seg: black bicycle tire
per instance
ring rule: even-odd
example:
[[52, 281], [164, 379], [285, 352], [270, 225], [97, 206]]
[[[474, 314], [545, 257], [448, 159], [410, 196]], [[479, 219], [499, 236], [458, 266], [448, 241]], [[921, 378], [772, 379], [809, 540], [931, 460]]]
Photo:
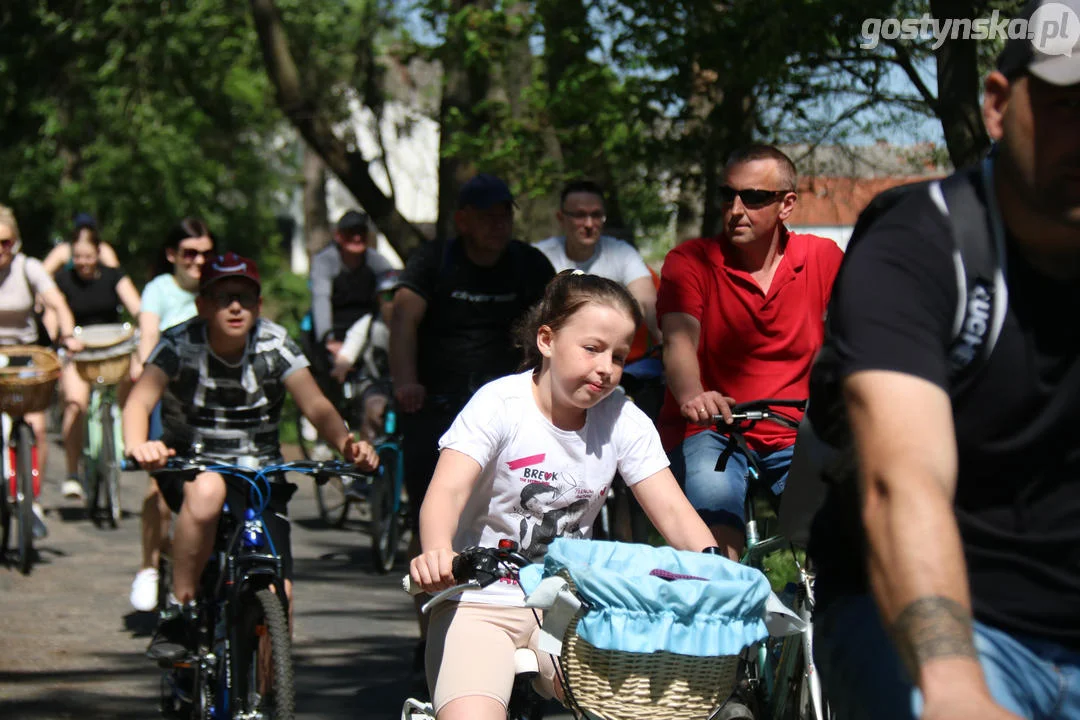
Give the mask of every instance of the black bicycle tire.
[[[10, 480], [6, 477], [3, 478], [4, 485], [2, 494], [0, 494], [0, 556], [6, 563], [9, 546], [12, 512], [11, 503]], [[5, 444], [0, 444], [0, 449], [7, 454], [8, 450]]]
[[394, 490], [397, 489], [396, 478], [399, 472], [398, 464], [402, 461], [400, 449], [388, 444], [379, 450], [380, 471], [374, 479], [369, 497], [370, 509], [370, 529], [374, 570], [382, 575], [392, 571], [396, 562], [400, 542], [402, 521], [400, 513], [394, 511]]
[[266, 634], [270, 638], [273, 685], [273, 720], [295, 720], [295, 680], [291, 654], [291, 642], [286, 612], [277, 594], [268, 587], [254, 592], [254, 602], [247, 602], [240, 612], [235, 630], [236, 641], [232, 644], [237, 656], [234, 691], [234, 714], [256, 710], [248, 706], [250, 700], [248, 690], [252, 682], [258, 682], [257, 677], [252, 677], [251, 670], [258, 671], [258, 657], [259, 643], [256, 629], [262, 620], [265, 624]]
[[297, 443], [303, 459], [307, 460], [311, 460], [311, 453], [314, 443], [308, 441], [304, 438], [303, 431], [304, 416], [298, 412], [296, 416], [296, 427]]
[[101, 496], [101, 481], [96, 462], [91, 462], [91, 458], [84, 456], [84, 471], [85, 485], [89, 490], [89, 494], [87, 500], [87, 512], [90, 519], [94, 525], [100, 527], [101, 519], [99, 508]]
[[103, 402], [101, 410], [102, 438], [98, 461], [99, 469], [99, 483], [104, 486], [105, 494], [105, 500], [106, 520], [112, 529], [118, 529], [121, 511], [119, 503], [119, 470], [116, 460], [115, 438], [111, 402]]
[[165, 610], [169, 603], [169, 597], [172, 587], [172, 578], [171, 559], [167, 553], [163, 551], [159, 551], [157, 568], [158, 574], [157, 611]]
[[[352, 503], [345, 493], [344, 481], [339, 476], [331, 475], [325, 484], [315, 483], [315, 489], [316, 503], [320, 519], [327, 525], [334, 528], [340, 528], [344, 526]], [[332, 485], [342, 498], [341, 504], [331, 508], [325, 496], [331, 491], [326, 488]]]
[[19, 529], [18, 540], [19, 555], [18, 566], [20, 572], [25, 575], [29, 574], [31, 568], [33, 555], [33, 461], [32, 457], [34, 440], [33, 429], [23, 421], [18, 424], [16, 442], [16, 462], [17, 494], [16, 499]]

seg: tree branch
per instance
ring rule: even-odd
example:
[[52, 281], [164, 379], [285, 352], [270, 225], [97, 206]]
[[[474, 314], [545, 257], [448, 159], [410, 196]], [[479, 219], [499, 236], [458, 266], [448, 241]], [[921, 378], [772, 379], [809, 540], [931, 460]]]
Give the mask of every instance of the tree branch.
[[905, 73], [928, 106], [937, 114], [938, 110], [938, 100], [919, 75], [915, 67], [909, 50], [896, 40], [886, 40], [886, 44], [893, 49], [896, 54], [894, 61]]
[[279, 13], [273, 0], [251, 0], [251, 7], [267, 73], [275, 88], [279, 106], [308, 144], [353, 194], [401, 257], [405, 257], [425, 240], [420, 230], [398, 212], [392, 198], [383, 193], [371, 177], [367, 162], [359, 152], [349, 152], [346, 144], [334, 133], [330, 119], [303, 91], [300, 80], [301, 74], [289, 48], [288, 38]]

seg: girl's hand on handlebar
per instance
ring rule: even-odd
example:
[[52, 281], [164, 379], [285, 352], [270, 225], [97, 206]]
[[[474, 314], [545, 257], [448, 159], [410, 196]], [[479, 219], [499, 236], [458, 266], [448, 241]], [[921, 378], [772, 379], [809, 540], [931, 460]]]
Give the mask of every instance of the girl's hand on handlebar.
[[731, 406], [735, 404], [735, 399], [714, 391], [706, 391], [681, 404], [680, 409], [681, 414], [687, 421], [704, 426], [711, 426], [713, 416], [721, 414], [729, 425], [732, 419]]
[[65, 336], [60, 340], [60, 344], [69, 351], [75, 353], [79, 352], [85, 349], [85, 344], [81, 341], [73, 337]]
[[138, 462], [141, 468], [147, 471], [159, 470], [164, 467], [169, 458], [176, 454], [175, 450], [167, 447], [162, 441], [149, 441], [129, 449], [127, 454]]
[[456, 585], [452, 570], [453, 560], [457, 554], [448, 548], [441, 548], [423, 553], [412, 560], [410, 564], [410, 573], [412, 580], [426, 592], [434, 593]]
[[360, 471], [367, 472], [371, 471], [377, 468], [379, 464], [379, 459], [375, 450], [372, 445], [365, 441], [359, 441], [350, 436], [341, 451], [346, 461], [354, 464]]

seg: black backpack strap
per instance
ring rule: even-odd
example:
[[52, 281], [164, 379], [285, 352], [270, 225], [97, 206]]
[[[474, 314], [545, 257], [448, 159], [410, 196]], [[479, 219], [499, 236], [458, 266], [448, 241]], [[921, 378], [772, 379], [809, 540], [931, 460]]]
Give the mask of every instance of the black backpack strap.
[[1008, 301], [1005, 271], [1004, 228], [994, 194], [992, 181], [993, 161], [987, 158], [980, 166], [951, 176], [929, 186], [930, 196], [949, 221], [954, 243], [953, 255], [958, 287], [958, 301], [949, 351], [951, 395], [955, 398], [966, 389], [984, 366], [995, 346], [1004, 322]]

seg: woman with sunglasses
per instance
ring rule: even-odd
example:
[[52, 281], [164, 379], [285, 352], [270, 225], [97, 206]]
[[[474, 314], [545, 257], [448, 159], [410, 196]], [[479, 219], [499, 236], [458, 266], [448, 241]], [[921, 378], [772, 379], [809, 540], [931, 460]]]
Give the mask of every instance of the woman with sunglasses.
[[[16, 219], [10, 208], [0, 205], [0, 345], [49, 344], [49, 338], [40, 336], [34, 310], [36, 296], [45, 306], [56, 314], [60, 330], [59, 343], [72, 352], [83, 349], [83, 344], [73, 338], [75, 321], [67, 302], [51, 277], [45, 271], [40, 261], [21, 254], [21, 240]], [[34, 431], [38, 448], [47, 448], [46, 424], [44, 412], [28, 413], [24, 418]], [[40, 539], [47, 534], [43, 511], [36, 501], [34, 507], [35, 522], [34, 535]], [[39, 454], [39, 474], [45, 478], [47, 452]]]
[[[108, 265], [103, 250], [104, 245], [93, 226], [83, 225], [77, 227], [68, 243], [72, 266], [61, 268], [55, 275], [56, 284], [65, 297], [71, 308], [78, 326], [120, 323], [120, 305], [124, 306], [133, 317], [138, 317], [140, 310], [140, 296], [132, 280], [119, 268]], [[81, 377], [72, 361], [64, 364], [61, 380], [64, 402], [64, 409], [62, 425], [67, 467], [67, 478], [63, 483], [63, 493], [66, 499], [85, 500], [85, 494], [78, 476], [78, 467], [83, 448], [84, 417], [89, 404], [91, 392], [89, 383]], [[130, 386], [120, 383], [119, 396], [122, 403]]]
[[[197, 315], [196, 298], [204, 264], [214, 255], [215, 241], [204, 220], [189, 217], [182, 220], [168, 232], [165, 240], [159, 274], [144, 287], [139, 318], [140, 341], [131, 369], [132, 380], [137, 381], [142, 372], [145, 362], [157, 344], [163, 331]], [[171, 514], [154, 480], [150, 477], [141, 515], [142, 560], [141, 567], [132, 584], [130, 599], [132, 606], [138, 611], [151, 611], [156, 607], [158, 594], [158, 560], [161, 547], [167, 540]], [[150, 422], [150, 439], [156, 439], [162, 434], [160, 403], [154, 410]]]

